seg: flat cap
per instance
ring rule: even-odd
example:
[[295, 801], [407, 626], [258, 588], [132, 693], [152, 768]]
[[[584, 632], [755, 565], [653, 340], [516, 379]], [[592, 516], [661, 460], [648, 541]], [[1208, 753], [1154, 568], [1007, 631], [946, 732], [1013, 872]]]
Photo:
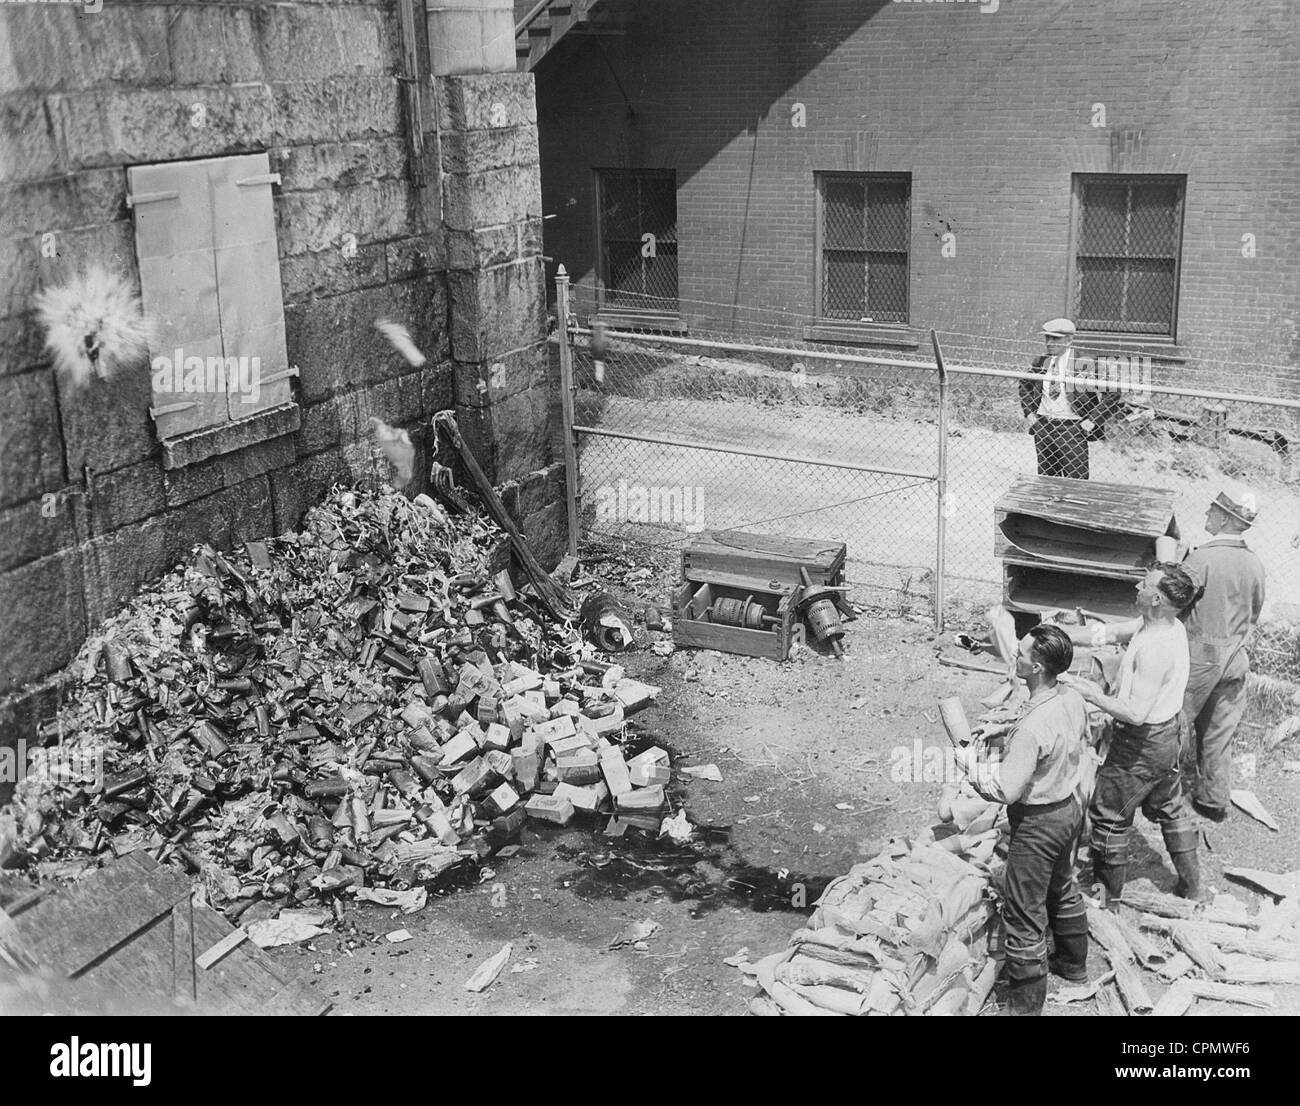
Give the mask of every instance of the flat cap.
[[1043, 325], [1042, 332], [1045, 336], [1063, 338], [1073, 337], [1076, 332], [1076, 326], [1071, 320], [1062, 317], [1050, 320]]

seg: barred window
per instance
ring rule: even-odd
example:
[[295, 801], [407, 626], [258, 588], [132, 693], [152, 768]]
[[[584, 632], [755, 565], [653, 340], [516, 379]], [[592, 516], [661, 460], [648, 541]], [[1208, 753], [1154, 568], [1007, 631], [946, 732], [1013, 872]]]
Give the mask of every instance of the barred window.
[[1075, 248], [1072, 278], [1073, 314], [1079, 329], [1108, 332], [1174, 337], [1175, 331], [1185, 176], [1131, 176], [1075, 174]]
[[600, 269], [603, 306], [643, 311], [678, 311], [678, 272], [676, 186], [675, 172], [668, 170], [597, 170], [597, 199]]
[[906, 323], [908, 319], [908, 285], [910, 225], [910, 175], [818, 173], [817, 178], [819, 206], [818, 295], [820, 318], [863, 322]]

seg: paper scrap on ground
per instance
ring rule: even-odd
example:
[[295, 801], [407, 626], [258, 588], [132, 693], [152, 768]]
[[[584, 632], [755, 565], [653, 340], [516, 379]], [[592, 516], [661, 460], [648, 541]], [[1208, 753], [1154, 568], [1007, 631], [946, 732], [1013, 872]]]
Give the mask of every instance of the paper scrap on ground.
[[700, 766], [688, 766], [681, 769], [685, 774], [698, 779], [702, 779], [714, 782], [723, 782], [722, 774], [716, 764], [708, 764]]
[[398, 908], [403, 914], [415, 913], [427, 904], [427, 888], [418, 887], [403, 891], [381, 888], [356, 888], [356, 900], [376, 903], [381, 906]]
[[512, 944], [508, 942], [495, 954], [483, 963], [479, 967], [464, 984], [464, 989], [473, 993], [481, 993], [494, 983], [504, 968], [512, 952]]
[[387, 941], [391, 943], [402, 943], [413, 939], [413, 935], [406, 929], [399, 929], [386, 934]]
[[1275, 832], [1279, 831], [1279, 825], [1269, 812], [1253, 793], [1247, 790], [1232, 790], [1231, 795], [1231, 800], [1238, 808]]
[[689, 841], [693, 834], [693, 828], [687, 818], [684, 808], [674, 816], [662, 820], [660, 832], [660, 836], [668, 836], [671, 840], [679, 842]]
[[250, 923], [245, 927], [251, 940], [261, 948], [268, 948], [299, 943], [310, 940], [327, 932], [319, 927], [293, 918], [278, 918], [274, 919], [261, 919]]

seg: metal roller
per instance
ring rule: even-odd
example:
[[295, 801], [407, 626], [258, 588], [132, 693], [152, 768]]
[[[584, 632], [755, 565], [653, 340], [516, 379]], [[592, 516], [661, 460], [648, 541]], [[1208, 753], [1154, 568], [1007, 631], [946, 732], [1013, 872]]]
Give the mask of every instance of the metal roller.
[[744, 599], [732, 598], [718, 598], [710, 608], [710, 619], [715, 623], [742, 627], [748, 629], [761, 630], [780, 621], [778, 617], [768, 614], [751, 594]]

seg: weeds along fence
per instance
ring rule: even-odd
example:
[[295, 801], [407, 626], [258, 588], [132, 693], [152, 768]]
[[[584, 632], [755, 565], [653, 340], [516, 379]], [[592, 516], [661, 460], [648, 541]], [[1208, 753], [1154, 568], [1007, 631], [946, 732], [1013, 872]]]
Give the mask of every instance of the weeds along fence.
[[[933, 613], [938, 624], [1001, 598], [1002, 568], [994, 553], [994, 507], [1019, 476], [1036, 473], [1039, 452], [1020, 409], [1020, 381], [1044, 379], [1028, 371], [1043, 342], [947, 333], [908, 349], [874, 350], [805, 340], [803, 326], [757, 310], [729, 330], [667, 323], [663, 317], [602, 319], [593, 288], [571, 288], [563, 275], [557, 283], [556, 381], [561, 402], [563, 447], [573, 456], [570, 514], [579, 539], [626, 542], [647, 549], [675, 550], [701, 530], [729, 529], [846, 541], [848, 580], [872, 606]], [[1069, 383], [1097, 393], [1099, 437], [1085, 445], [1090, 480], [1170, 489], [1183, 538], [1200, 541], [1206, 507], [1223, 486], [1253, 488], [1262, 506], [1249, 540], [1266, 564], [1273, 610], [1287, 617], [1300, 615], [1300, 494], [1293, 455], [1300, 401], [1280, 396], [1225, 391], [1224, 380], [1268, 382], [1259, 366], [1179, 371], [1176, 382], [1120, 349], [1081, 349], [1090, 360]], [[678, 303], [681, 312], [716, 317], [717, 305]]]

